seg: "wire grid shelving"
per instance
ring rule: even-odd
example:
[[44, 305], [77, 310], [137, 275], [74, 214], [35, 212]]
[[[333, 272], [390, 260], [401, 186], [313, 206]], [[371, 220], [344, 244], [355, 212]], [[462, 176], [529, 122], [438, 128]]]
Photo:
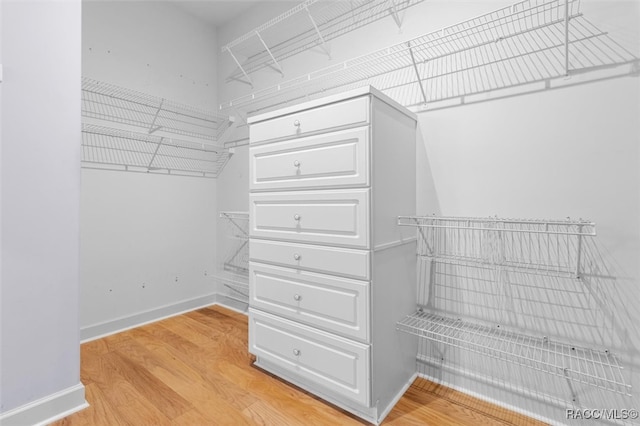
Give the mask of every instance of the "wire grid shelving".
[[523, 272], [555, 276], [580, 278], [582, 272], [581, 265], [582, 238], [596, 236], [595, 223], [583, 220], [522, 220], [518, 219], [428, 216], [399, 216], [397, 225], [418, 227], [419, 232], [418, 255], [437, 262], [472, 266], [483, 266], [499, 269], [512, 269]]
[[86, 124], [82, 125], [82, 160], [84, 168], [107, 168], [111, 166], [128, 171], [153, 172], [165, 172], [171, 174], [216, 177], [226, 163], [230, 156], [228, 150], [220, 147], [188, 141], [128, 131], [109, 127]]
[[220, 114], [96, 80], [82, 78], [82, 112], [83, 120], [82, 157], [83, 167], [145, 172], [154, 172], [193, 176], [216, 177], [231, 156], [223, 143], [235, 126], [233, 120]]
[[[462, 267], [475, 267], [479, 265], [499, 271], [509, 269], [519, 272], [581, 279], [581, 263], [583, 238], [596, 236], [596, 228], [593, 222], [580, 219], [550, 220], [435, 216], [398, 216], [398, 225], [416, 227], [418, 235], [417, 255], [430, 262], [458, 265]], [[621, 364], [614, 355], [605, 350], [591, 349], [511, 331], [499, 325], [484, 325], [475, 320], [471, 321], [440, 315], [427, 301], [427, 305], [419, 305], [417, 311], [397, 322], [397, 329], [426, 339], [565, 378], [569, 383], [576, 382], [630, 396], [631, 387], [625, 381]]]
[[472, 102], [472, 95], [484, 96], [503, 89], [518, 88], [525, 90], [537, 82], [548, 85], [551, 80], [602, 69], [613, 68], [628, 64], [636, 67], [639, 59], [586, 19], [580, 11], [580, 0], [525, 0], [510, 6], [366, 55], [361, 56], [240, 97], [220, 105], [221, 110], [232, 108], [249, 114], [368, 85], [374, 86], [403, 105], [417, 111]]
[[545, 337], [535, 337], [516, 333], [499, 328], [476, 324], [458, 319], [445, 317], [420, 310], [397, 323], [397, 329], [432, 341], [467, 350], [504, 361], [562, 377], [575, 382], [626, 395], [631, 395], [631, 386], [626, 384], [623, 374], [623, 368], [615, 356], [608, 352], [574, 346], [569, 344], [552, 341]]
[[[392, 17], [398, 26], [401, 26], [401, 19], [399, 15], [402, 11], [425, 0], [306, 0], [222, 47], [222, 52], [228, 52], [238, 67], [232, 72], [226, 81], [239, 81], [252, 84], [250, 74], [267, 67], [272, 68], [284, 75], [284, 71], [280, 62], [285, 59], [307, 50], [318, 47], [330, 57], [330, 50], [327, 43], [337, 37], [385, 17]], [[247, 58], [243, 62], [240, 58]]]
[[249, 297], [249, 216], [248, 212], [220, 212], [219, 216], [220, 220], [220, 231], [223, 236], [222, 240], [224, 244], [222, 258], [224, 259], [221, 266], [221, 271], [215, 277], [218, 284], [221, 294], [229, 298], [248, 305]]

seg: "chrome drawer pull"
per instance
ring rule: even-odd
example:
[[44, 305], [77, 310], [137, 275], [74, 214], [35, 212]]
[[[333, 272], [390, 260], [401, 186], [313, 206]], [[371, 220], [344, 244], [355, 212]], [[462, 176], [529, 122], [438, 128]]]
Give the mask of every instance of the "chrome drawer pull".
[[301, 218], [302, 217], [298, 214], [295, 214], [294, 216], [294, 220], [299, 221]]
[[293, 300], [300, 301], [302, 297], [300, 296], [302, 295], [296, 294], [294, 294], [293, 298], [295, 299]]
[[300, 122], [299, 120], [295, 120], [293, 124], [294, 124], [295, 127], [300, 127]]
[[295, 259], [296, 261], [301, 259], [301, 255], [297, 253], [295, 253], [293, 257], [294, 257], [294, 261]]
[[294, 164], [293, 162], [294, 167], [300, 167], [301, 162], [300, 164], [300, 162], [296, 160], [295, 162], [294, 160]]
[[301, 351], [298, 349], [293, 349], [293, 353], [295, 356], [299, 356], [301, 355]]

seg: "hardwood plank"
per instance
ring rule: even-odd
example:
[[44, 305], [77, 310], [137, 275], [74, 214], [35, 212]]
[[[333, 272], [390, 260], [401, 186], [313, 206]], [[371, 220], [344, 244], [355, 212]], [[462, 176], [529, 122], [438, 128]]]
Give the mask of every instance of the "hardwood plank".
[[[287, 411], [292, 418], [303, 422], [312, 419], [318, 424], [330, 424], [353, 425], [362, 424], [361, 420], [356, 418], [349, 413], [333, 405], [321, 400], [317, 397], [259, 368], [248, 368], [235, 365], [230, 362], [222, 362], [224, 376], [249, 392], [259, 400], [266, 400], [270, 402], [270, 407], [279, 411]], [[252, 412], [254, 416], [262, 411]], [[262, 410], [265, 406], [259, 406]]]
[[220, 372], [224, 368], [218, 366], [219, 359], [224, 359], [225, 353], [223, 349], [219, 350], [210, 350], [200, 347], [168, 330], [161, 327], [153, 329], [147, 336], [140, 335], [139, 339], [142, 343], [159, 338], [168, 344], [161, 348], [156, 347], [153, 352], [165, 351], [165, 357], [173, 359], [189, 367], [198, 375], [198, 379], [194, 378], [193, 381], [198, 381], [206, 386], [208, 392], [219, 400], [224, 401], [239, 410], [241, 410], [257, 401], [246, 389], [238, 387], [234, 381], [227, 380]]
[[144, 398], [132, 399], [128, 404], [119, 407], [119, 413], [126, 419], [127, 425], [142, 425], [165, 426], [170, 426], [171, 422], [170, 418], [166, 416], [158, 406]]
[[[252, 365], [253, 358], [247, 351], [247, 316], [215, 305], [84, 344], [81, 348], [81, 375], [91, 407], [52, 424], [56, 426], [127, 426], [284, 425], [362, 425], [367, 423], [337, 407]], [[509, 425], [538, 426], [543, 423], [493, 405], [424, 379], [417, 379], [382, 424], [392, 426], [419, 425], [458, 426]]]
[[222, 380], [217, 376], [212, 377], [208, 372], [201, 374], [195, 366], [186, 364], [172, 354], [169, 349], [163, 347], [150, 350], [138, 342], [131, 342], [127, 347], [123, 347], [119, 350], [126, 354], [128, 358], [135, 362], [144, 363], [147, 370], [177, 393], [203, 412], [216, 414], [215, 418], [218, 422], [226, 418], [229, 422], [246, 423], [246, 419], [236, 413], [253, 403], [257, 400], [251, 397], [247, 392], [237, 387], [234, 383]]
[[171, 420], [192, 408], [190, 403], [179, 395], [166, 385], [156, 378], [148, 371], [144, 365], [137, 364], [118, 351], [114, 351], [104, 355], [103, 356], [109, 365], [113, 369], [130, 383], [135, 384], [135, 389], [146, 398]]
[[273, 425], [304, 426], [313, 423], [306, 422], [302, 419], [298, 419], [292, 416], [290, 412], [280, 410], [268, 402], [262, 401], [258, 401], [243, 411], [243, 413], [249, 417], [254, 425], [268, 426]]

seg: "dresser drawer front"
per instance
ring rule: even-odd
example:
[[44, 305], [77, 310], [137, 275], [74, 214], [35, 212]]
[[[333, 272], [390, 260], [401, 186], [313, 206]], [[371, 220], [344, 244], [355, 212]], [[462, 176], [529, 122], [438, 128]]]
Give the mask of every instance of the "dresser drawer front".
[[349, 126], [353, 127], [367, 124], [369, 120], [369, 97], [365, 96], [308, 110], [293, 113], [268, 120], [251, 124], [250, 129], [250, 138], [251, 144], [265, 142], [270, 140], [299, 137], [332, 129]]
[[309, 191], [266, 193], [254, 193], [250, 195], [250, 236], [252, 237], [337, 245], [365, 248], [369, 248], [369, 189], [358, 189], [356, 190], [328, 191]]
[[302, 325], [297, 324], [250, 308], [249, 313], [249, 344], [250, 352], [280, 367], [305, 380], [313, 382], [329, 391], [364, 405], [369, 405], [369, 370], [370, 364], [369, 355], [369, 346], [352, 341]]
[[298, 269], [365, 280], [370, 280], [370, 251], [364, 250], [291, 243], [256, 239], [251, 239], [249, 245], [250, 260]]
[[333, 187], [342, 186], [369, 186], [369, 148], [368, 127], [353, 129], [299, 139], [250, 147], [251, 164], [250, 171], [250, 190], [268, 190]]
[[277, 267], [250, 262], [250, 290], [251, 306], [303, 323], [364, 341], [368, 341], [369, 305], [369, 282], [360, 281]]

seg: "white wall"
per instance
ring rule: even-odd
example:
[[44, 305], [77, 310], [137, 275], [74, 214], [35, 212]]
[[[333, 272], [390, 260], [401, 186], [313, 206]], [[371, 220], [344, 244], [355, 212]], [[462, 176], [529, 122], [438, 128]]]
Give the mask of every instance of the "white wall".
[[84, 388], [80, 382], [78, 302], [79, 282], [80, 116], [80, 1], [51, 2], [37, 1], [4, 1], [2, 5], [0, 40], [2, 46], [0, 60], [4, 68], [4, 80], [0, 85], [2, 155], [0, 169], [1, 231], [0, 339], [0, 424], [33, 424], [82, 407], [84, 403]]
[[[216, 243], [216, 179], [90, 170], [82, 169], [81, 217], [81, 301], [80, 318], [83, 340], [167, 315], [213, 302], [215, 290], [210, 274], [215, 269]], [[88, 1], [83, 4], [83, 76], [93, 78], [197, 107], [215, 109], [217, 80], [216, 31], [167, 2], [153, 1], [138, 2]]]
[[[640, 310], [640, 220], [640, 86], [636, 75], [472, 105], [420, 113], [417, 146], [418, 176], [418, 213], [466, 216], [492, 216], [545, 219], [582, 218], [596, 221], [598, 236], [585, 245], [585, 264], [593, 274], [582, 281], [514, 278], [509, 288], [480, 285], [463, 277], [436, 288], [442, 300], [454, 298], [461, 301], [454, 306], [467, 315], [483, 313], [490, 319], [505, 318], [511, 326], [528, 329], [535, 335], [546, 334], [588, 346], [612, 349], [624, 362], [626, 379], [634, 386], [633, 397], [613, 397], [608, 393], [577, 385], [578, 403], [588, 408], [629, 408], [638, 406], [640, 379]], [[566, 421], [564, 407], [574, 404], [565, 380], [559, 380], [448, 348], [445, 360], [452, 368], [420, 368], [424, 373], [475, 394], [560, 422]], [[331, 42], [332, 61], [315, 52], [306, 52], [282, 63], [288, 79], [507, 6], [510, 2], [427, 1], [409, 10], [401, 34], [390, 17]], [[584, 15], [640, 57], [640, 9], [637, 1], [582, 1]], [[265, 21], [286, 9], [288, 5], [264, 3], [218, 31], [220, 46], [251, 29], [260, 16]], [[223, 82], [234, 66], [228, 57], [221, 53], [218, 89], [220, 101], [227, 101], [252, 90], [247, 85]], [[219, 198], [236, 200], [248, 191], [248, 181], [229, 168], [221, 174], [226, 184], [219, 187]], [[253, 74], [256, 90], [283, 81], [274, 71]], [[504, 291], [511, 291], [506, 312], [499, 312], [499, 306], [482, 305], [484, 301], [504, 303]], [[248, 162], [246, 150], [239, 151], [234, 160]], [[421, 351], [427, 355], [436, 345], [422, 345]], [[469, 379], [473, 374], [486, 376], [477, 380]]]

